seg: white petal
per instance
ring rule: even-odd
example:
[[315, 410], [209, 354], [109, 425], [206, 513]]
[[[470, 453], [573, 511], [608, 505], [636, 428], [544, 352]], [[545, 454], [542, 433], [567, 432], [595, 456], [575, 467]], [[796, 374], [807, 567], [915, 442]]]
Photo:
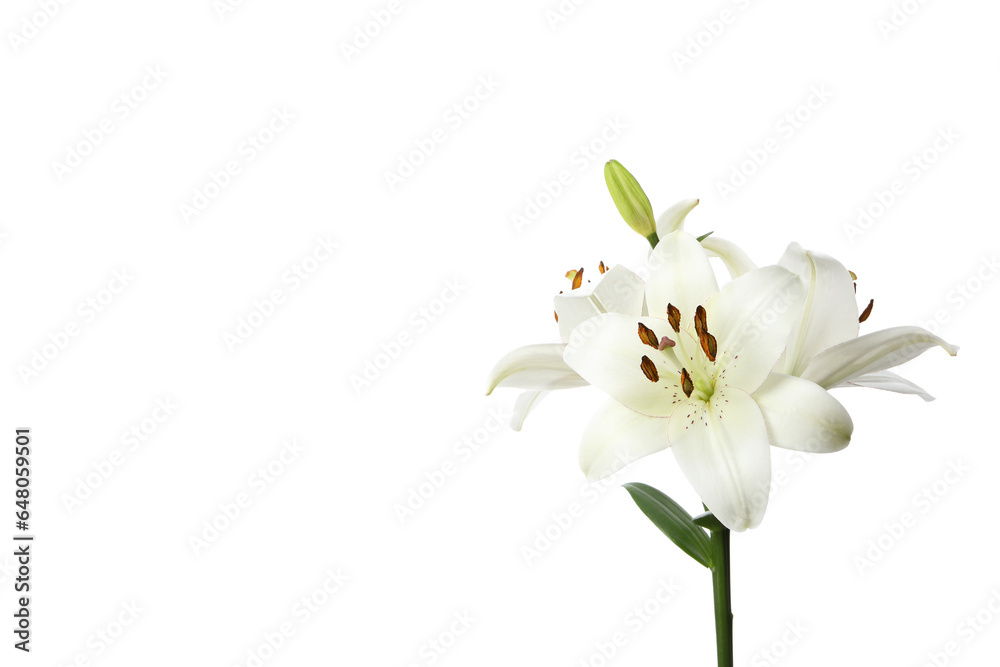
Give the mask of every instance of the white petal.
[[853, 386], [874, 388], [898, 393], [918, 395], [925, 401], [933, 401], [934, 397], [914, 383], [890, 371], [883, 371], [875, 373], [870, 373], [836, 385], [838, 387], [846, 387]]
[[771, 445], [799, 451], [821, 453], [839, 451], [848, 445], [853, 431], [853, 423], [846, 409], [823, 388], [807, 380], [773, 372], [752, 396], [763, 416]]
[[646, 289], [647, 311], [654, 317], [666, 318], [667, 304], [672, 304], [680, 310], [683, 322], [688, 323], [693, 321], [695, 309], [718, 291], [718, 285], [706, 251], [693, 235], [681, 231], [676, 231], [660, 239], [655, 249], [651, 252], [649, 260], [650, 274]]
[[567, 365], [563, 358], [563, 352], [566, 346], [562, 344], [536, 344], [518, 348], [505, 355], [496, 365], [490, 374], [488, 381], [487, 396], [497, 387], [515, 387], [523, 389], [538, 390], [559, 389], [583, 386], [589, 384]]
[[857, 301], [850, 272], [834, 258], [818, 253], [805, 251], [798, 243], [791, 243], [778, 264], [798, 274], [808, 287], [802, 316], [791, 332], [785, 357], [783, 371], [791, 375], [800, 376], [811, 359], [824, 350], [842, 342], [856, 338], [859, 330]]
[[579, 457], [581, 468], [589, 480], [602, 479], [616, 472], [626, 465], [642, 457], [663, 450], [669, 446], [667, 434], [667, 419], [646, 416], [632, 411], [611, 398], [590, 420], [583, 437]]
[[763, 517], [769, 496], [771, 472], [768, 438], [764, 420], [754, 400], [743, 391], [731, 389], [716, 393], [709, 404], [698, 401], [690, 401], [681, 405], [668, 422], [668, 432], [672, 450], [681, 469], [703, 501], [718, 519], [731, 530], [742, 531], [758, 525]]
[[862, 376], [888, 369], [906, 362], [934, 346], [940, 346], [954, 356], [958, 349], [924, 329], [912, 326], [903, 326], [877, 331], [845, 342], [830, 348], [813, 358], [801, 376], [826, 388], [852, 381]]
[[[627, 407], [643, 414], [655, 417], [668, 417], [675, 405], [685, 398], [680, 387], [679, 369], [671, 359], [674, 353], [669, 349], [664, 353], [645, 344], [639, 339], [638, 326], [640, 321], [661, 337], [673, 333], [667, 321], [648, 317], [638, 317], [609, 313], [589, 319], [574, 330], [564, 353], [565, 362], [583, 378]], [[641, 366], [644, 355], [654, 363], [658, 374], [658, 382], [648, 379]]]
[[591, 294], [576, 294], [577, 290], [555, 297], [554, 302], [562, 342], [567, 342], [573, 329], [585, 320], [602, 313], [611, 312], [640, 315], [643, 303], [645, 284], [640, 277], [623, 265], [616, 265], [604, 274]]
[[678, 202], [662, 213], [656, 220], [656, 231], [657, 235], [661, 240], [670, 233], [682, 229], [686, 217], [694, 207], [698, 205], [700, 199], [687, 199]]
[[743, 250], [733, 242], [713, 236], [708, 237], [701, 241], [702, 246], [709, 252], [710, 256], [719, 257], [726, 266], [732, 279], [757, 268], [755, 264]]
[[548, 391], [524, 391], [517, 398], [510, 421], [510, 428], [515, 431], [520, 431], [527, 416], [542, 399], [551, 392]]
[[717, 338], [719, 354], [716, 365], [719, 382], [751, 392], [757, 389], [771, 371], [783, 350], [793, 323], [800, 313], [804, 288], [798, 276], [783, 268], [774, 265], [754, 270], [731, 281], [705, 303], [708, 330]]

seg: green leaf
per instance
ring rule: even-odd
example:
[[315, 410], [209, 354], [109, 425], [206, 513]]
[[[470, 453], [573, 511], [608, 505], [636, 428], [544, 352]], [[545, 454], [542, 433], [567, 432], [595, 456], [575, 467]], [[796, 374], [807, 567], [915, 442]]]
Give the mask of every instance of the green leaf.
[[674, 544], [705, 567], [711, 568], [710, 539], [703, 529], [696, 525], [690, 514], [664, 493], [648, 485], [640, 483], [630, 483], [623, 485], [639, 508]]
[[703, 241], [705, 239], [714, 233], [714, 231], [711, 231], [698, 237], [695, 239], [699, 242]]

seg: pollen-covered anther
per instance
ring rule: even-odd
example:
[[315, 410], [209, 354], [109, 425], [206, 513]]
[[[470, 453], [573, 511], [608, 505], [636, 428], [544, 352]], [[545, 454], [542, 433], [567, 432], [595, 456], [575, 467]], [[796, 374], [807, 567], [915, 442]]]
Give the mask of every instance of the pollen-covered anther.
[[869, 317], [873, 309], [874, 301], [872, 298], [867, 306], [859, 316], [859, 323], [865, 322]]
[[681, 315], [679, 309], [672, 304], [668, 304], [667, 309], [668, 320], [675, 333], [679, 333], [680, 327]]
[[659, 351], [662, 351], [668, 348], [673, 348], [677, 343], [664, 335], [660, 340], [658, 348]]
[[698, 336], [701, 337], [703, 333], [707, 333], [708, 330], [707, 325], [707, 314], [703, 306], [699, 305], [696, 310], [694, 322], [695, 330]]
[[608, 269], [604, 263], [605, 262], [601, 261], [598, 268], [599, 272], [603, 275]]
[[638, 335], [640, 340], [645, 344], [655, 349], [659, 349], [658, 338], [653, 330], [649, 328], [640, 322], [638, 325]]
[[558, 324], [559, 318], [558, 314], [555, 310], [554, 313], [555, 320]]
[[703, 329], [700, 333], [699, 337], [701, 346], [708, 359], [713, 362], [716, 360], [717, 348], [717, 342], [715, 337], [706, 330]]
[[581, 266], [581, 268], [577, 270], [570, 270], [564, 276], [572, 281], [572, 285], [571, 289], [575, 290], [581, 287], [583, 279], [584, 270]]
[[641, 361], [640, 367], [646, 377], [652, 382], [658, 382], [659, 378], [657, 368], [654, 362], [648, 357], [644, 355]]
[[681, 368], [681, 386], [686, 396], [690, 398], [694, 388], [693, 383], [691, 377], [686, 368]]

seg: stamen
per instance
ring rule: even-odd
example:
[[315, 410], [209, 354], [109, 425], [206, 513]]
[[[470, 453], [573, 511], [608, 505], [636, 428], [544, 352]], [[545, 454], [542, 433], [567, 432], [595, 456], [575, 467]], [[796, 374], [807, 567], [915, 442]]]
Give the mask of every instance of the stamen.
[[659, 349], [658, 344], [658, 339], [655, 333], [641, 322], [638, 325], [638, 331], [639, 339], [645, 344], [656, 349]]
[[558, 314], [555, 310], [554, 312], [555, 320], [558, 324], [559, 318]]
[[714, 362], [716, 360], [717, 348], [717, 342], [715, 337], [706, 330], [702, 330], [700, 337], [700, 341], [702, 349], [710, 361]]
[[874, 301], [872, 298], [869, 303], [859, 317], [859, 323], [865, 322], [869, 317], [872, 311], [874, 303]]
[[701, 338], [702, 333], [707, 331], [707, 314], [703, 306], [699, 305], [696, 310], [694, 323], [696, 332]]
[[582, 284], [584, 268], [583, 270], [582, 266], [579, 270], [571, 270], [566, 273], [566, 277], [572, 280], [572, 289], [574, 290], [580, 288]]
[[665, 336], [663, 336], [660, 341], [658, 348], [659, 351], [662, 351], [668, 348], [673, 348], [677, 343]]
[[681, 316], [679, 309], [671, 304], [668, 304], [667, 308], [668, 320], [675, 333], [679, 333]]
[[693, 383], [691, 377], [686, 368], [681, 368], [681, 377], [682, 389], [687, 397], [690, 397], [692, 393], [694, 388]]
[[601, 261], [598, 268], [599, 268], [599, 272], [603, 275], [608, 269], [605, 265], [603, 261]]
[[646, 377], [652, 382], [658, 382], [659, 378], [656, 366], [649, 357], [643, 355], [641, 362], [640, 367]]

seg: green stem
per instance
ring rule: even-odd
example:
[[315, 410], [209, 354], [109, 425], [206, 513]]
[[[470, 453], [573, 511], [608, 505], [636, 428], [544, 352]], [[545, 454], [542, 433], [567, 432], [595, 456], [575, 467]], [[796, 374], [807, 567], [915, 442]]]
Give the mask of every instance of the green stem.
[[713, 574], [713, 584], [716, 630], [717, 645], [718, 667], [733, 667], [733, 640], [732, 636], [733, 620], [731, 601], [730, 568], [730, 531], [726, 528], [711, 531], [710, 543], [712, 552]]

